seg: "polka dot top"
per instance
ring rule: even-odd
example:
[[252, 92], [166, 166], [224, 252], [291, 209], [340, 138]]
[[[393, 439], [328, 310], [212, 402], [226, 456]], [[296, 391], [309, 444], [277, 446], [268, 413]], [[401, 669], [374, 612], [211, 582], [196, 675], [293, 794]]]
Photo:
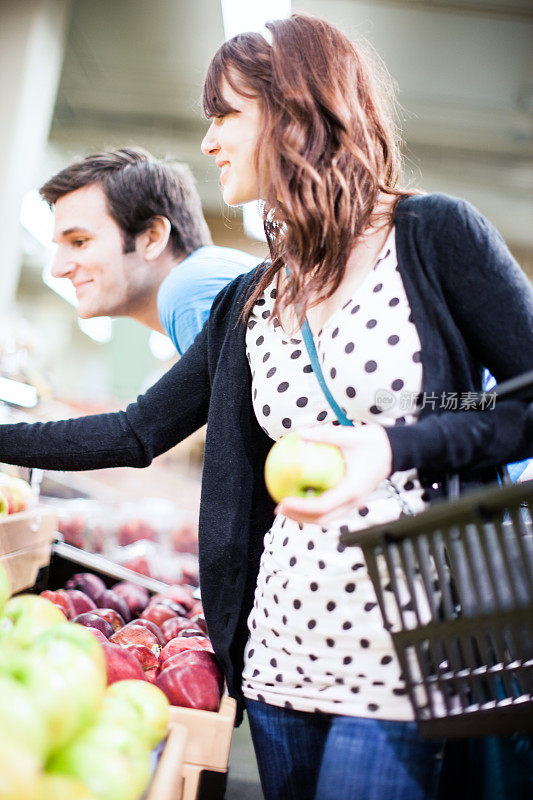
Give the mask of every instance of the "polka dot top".
[[[383, 628], [381, 616], [360, 548], [341, 546], [338, 534], [345, 529], [355, 530], [397, 518], [402, 510], [399, 501], [381, 486], [370, 497], [366, 506], [324, 527], [306, 523], [301, 525], [279, 514], [265, 536], [253, 607], [248, 619], [249, 636], [244, 656], [243, 689], [245, 697], [299, 710], [400, 720], [413, 718], [389, 635]], [[395, 237], [393, 228], [372, 269], [350, 299], [330, 317], [314, 340], [324, 376], [335, 399], [353, 422], [378, 422], [384, 425], [413, 424], [418, 412], [412, 400], [422, 388], [420, 344], [396, 261]], [[301, 334], [287, 335], [277, 319], [270, 320], [276, 293], [274, 285], [267, 288], [252, 310], [246, 335], [247, 355], [251, 371], [253, 405], [258, 422], [274, 441], [295, 428], [322, 423], [326, 425], [338, 424], [312, 370]], [[425, 499], [415, 470], [394, 474], [391, 479], [414, 513], [424, 509]]]

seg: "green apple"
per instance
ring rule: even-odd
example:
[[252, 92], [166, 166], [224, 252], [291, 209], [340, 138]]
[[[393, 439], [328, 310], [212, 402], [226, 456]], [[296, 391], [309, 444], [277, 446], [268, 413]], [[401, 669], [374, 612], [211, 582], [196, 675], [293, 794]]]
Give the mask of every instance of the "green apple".
[[38, 800], [37, 794], [40, 771], [40, 761], [28, 751], [13, 744], [5, 743], [0, 748], [0, 800]]
[[37, 595], [26, 594], [13, 597], [5, 603], [4, 615], [0, 621], [0, 628], [4, 633], [4, 638], [11, 638], [23, 647], [29, 646], [39, 634], [47, 629], [60, 623], [67, 624], [64, 614], [60, 609], [48, 600]]
[[96, 796], [85, 786], [77, 779], [66, 775], [47, 773], [43, 773], [38, 783], [38, 790], [36, 800], [97, 800]]
[[82, 726], [84, 719], [81, 712], [79, 696], [84, 690], [76, 681], [73, 675], [65, 675], [66, 669], [58, 670], [56, 666], [47, 662], [40, 653], [36, 655], [29, 649], [17, 652], [8, 651], [3, 646], [0, 652], [0, 675], [16, 682], [31, 695], [33, 705], [46, 727], [47, 754], [65, 745]]
[[130, 745], [117, 744], [117, 735], [111, 736], [111, 729], [101, 727], [99, 738], [95, 738], [94, 729], [83, 734], [70, 745], [55, 755], [49, 763], [48, 770], [77, 778], [100, 800], [137, 800], [142, 794], [150, 778], [150, 760], [148, 750], [140, 746], [135, 752]]
[[0, 614], [2, 614], [5, 605], [10, 596], [10, 585], [6, 570], [0, 562]]
[[46, 666], [57, 674], [56, 687], [64, 686], [65, 697], [71, 697], [71, 706], [75, 705], [76, 729], [82, 728], [93, 722], [98, 714], [104, 695], [107, 684], [107, 675], [105, 657], [100, 644], [88, 629], [68, 622], [48, 629], [35, 639], [31, 648], [30, 656], [41, 668]]
[[271, 496], [277, 503], [287, 496], [304, 497], [318, 495], [338, 484], [345, 474], [345, 463], [340, 449], [333, 445], [306, 441], [294, 432], [283, 437], [271, 448], [265, 463], [265, 482]]
[[136, 728], [143, 739], [148, 742], [149, 747], [153, 747], [163, 739], [167, 732], [169, 716], [169, 702], [165, 694], [156, 686], [146, 681], [132, 680], [121, 680], [108, 687], [100, 716], [100, 720], [108, 721], [118, 725], [131, 725]]
[[13, 678], [0, 674], [0, 748], [7, 743], [20, 746], [42, 762], [47, 752], [46, 725], [38, 709], [35, 705], [31, 691]]

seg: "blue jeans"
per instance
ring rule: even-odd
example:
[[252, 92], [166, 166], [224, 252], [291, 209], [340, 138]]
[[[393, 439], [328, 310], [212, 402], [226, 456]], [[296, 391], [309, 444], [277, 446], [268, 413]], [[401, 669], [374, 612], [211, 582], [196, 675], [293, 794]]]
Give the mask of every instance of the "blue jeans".
[[441, 766], [442, 742], [424, 742], [419, 736], [415, 723], [390, 721], [303, 712], [280, 708], [257, 701], [245, 700], [265, 800], [436, 800]]

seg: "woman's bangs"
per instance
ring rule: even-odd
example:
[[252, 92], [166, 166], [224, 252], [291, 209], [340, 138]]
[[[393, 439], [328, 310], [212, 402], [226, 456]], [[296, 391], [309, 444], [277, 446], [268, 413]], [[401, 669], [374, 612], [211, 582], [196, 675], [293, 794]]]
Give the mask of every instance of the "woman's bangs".
[[204, 113], [207, 118], [219, 117], [236, 111], [227, 101], [224, 96], [223, 89], [224, 82], [233, 87], [233, 83], [230, 73], [230, 67], [224, 61], [219, 51], [215, 56], [210, 64], [204, 84], [202, 101]]

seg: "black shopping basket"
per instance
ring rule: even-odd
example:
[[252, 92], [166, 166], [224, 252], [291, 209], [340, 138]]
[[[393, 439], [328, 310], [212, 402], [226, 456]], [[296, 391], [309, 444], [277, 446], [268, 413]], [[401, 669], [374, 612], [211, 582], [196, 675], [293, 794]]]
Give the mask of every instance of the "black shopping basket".
[[[533, 485], [533, 480], [512, 486], [491, 485], [451, 501], [437, 503], [423, 513], [361, 531], [343, 533], [341, 544], [361, 546], [378, 600], [386, 630], [390, 632], [421, 735], [432, 738], [505, 734], [533, 729]], [[524, 381], [512, 381], [498, 388], [498, 396], [524, 395]], [[533, 389], [532, 373], [528, 374], [529, 384]]]

